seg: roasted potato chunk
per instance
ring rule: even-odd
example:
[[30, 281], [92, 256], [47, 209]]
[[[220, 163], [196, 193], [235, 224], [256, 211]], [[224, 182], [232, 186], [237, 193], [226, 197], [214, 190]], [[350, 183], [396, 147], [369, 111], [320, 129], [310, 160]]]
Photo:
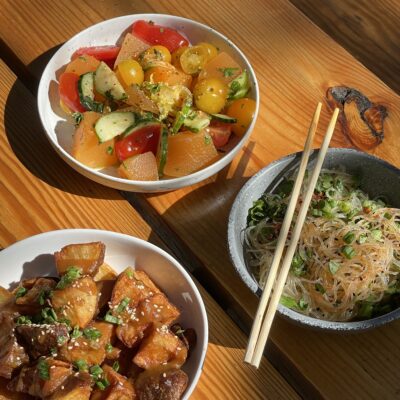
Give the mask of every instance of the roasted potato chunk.
[[89, 400], [92, 390], [91, 385], [92, 381], [90, 376], [88, 373], [82, 372], [82, 373], [70, 375], [65, 381], [51, 396], [48, 400]]
[[138, 307], [134, 309], [134, 313], [130, 314], [127, 319], [123, 314], [122, 319], [123, 323], [117, 327], [116, 333], [118, 338], [128, 347], [133, 347], [137, 341], [143, 338], [146, 330], [154, 323], [157, 323], [163, 325], [169, 325], [179, 317], [180, 313], [178, 309], [168, 301], [165, 295], [161, 293], [158, 293], [143, 300], [139, 303]]
[[58, 289], [54, 290], [51, 301], [55, 311], [59, 320], [66, 319], [70, 321], [71, 326], [78, 326], [83, 329], [93, 318], [97, 309], [98, 295], [96, 284], [92, 278], [88, 276], [83, 276], [85, 277], [76, 280], [71, 284], [63, 289]]
[[16, 327], [15, 330], [18, 340], [24, 347], [32, 358], [35, 359], [41, 356], [47, 356], [53, 351], [57, 351], [58, 347], [62, 346], [69, 338], [68, 327], [64, 324], [56, 324], [52, 325], [48, 324], [24, 324]]
[[186, 373], [179, 369], [163, 371], [163, 370], [156, 369], [143, 372], [135, 382], [135, 387], [137, 398], [139, 400], [179, 400], [187, 387], [188, 379]]
[[111, 300], [111, 307], [117, 307], [123, 299], [127, 298], [130, 300], [129, 305], [130, 308], [134, 308], [143, 300], [157, 293], [160, 293], [159, 289], [155, 286], [148, 276], [142, 271], [136, 271], [129, 266], [124, 272], [119, 275], [114, 287]]
[[70, 364], [50, 358], [42, 358], [35, 364], [31, 366], [24, 366], [16, 377], [9, 383], [8, 388], [15, 391], [30, 394], [30, 395], [42, 398], [52, 395], [66, 380], [72, 373], [72, 368]]
[[15, 296], [14, 298], [14, 296], [11, 292], [4, 288], [5, 287], [0, 286], [0, 310], [3, 310], [7, 308], [14, 303]]
[[95, 389], [91, 398], [93, 400], [131, 400], [136, 399], [135, 391], [131, 383], [126, 378], [115, 371], [109, 365], [104, 365], [103, 369], [105, 376], [109, 383], [109, 386], [104, 390]]
[[94, 277], [95, 282], [102, 281], [114, 281], [117, 279], [118, 275], [114, 269], [112, 267], [105, 263], [103, 263]]
[[175, 368], [180, 368], [186, 360], [187, 356], [187, 349], [183, 342], [175, 335], [170, 331], [166, 325], [163, 325], [158, 327], [153, 326], [151, 333], [141, 343], [138, 351], [133, 360], [136, 365], [144, 369], [154, 368], [163, 365], [168, 365]]
[[94, 242], [90, 243], [74, 244], [65, 246], [59, 251], [54, 253], [57, 270], [60, 276], [64, 274], [69, 267], [73, 266], [81, 269], [82, 273], [85, 275], [95, 276], [104, 261], [105, 251], [105, 245], [101, 242]]
[[14, 320], [15, 314], [6, 311], [0, 312], [0, 376], [10, 380], [13, 370], [25, 363], [29, 362], [29, 358], [24, 349], [18, 343], [14, 333], [15, 325]]
[[74, 337], [74, 331], [71, 335], [72, 337], [69, 342], [65, 343], [60, 349], [58, 357], [63, 360], [72, 363], [79, 360], [84, 360], [89, 365], [101, 364], [104, 360], [106, 356], [106, 345], [110, 343], [110, 342], [114, 327], [110, 324], [105, 322], [93, 321], [82, 331], [79, 331], [79, 337]]

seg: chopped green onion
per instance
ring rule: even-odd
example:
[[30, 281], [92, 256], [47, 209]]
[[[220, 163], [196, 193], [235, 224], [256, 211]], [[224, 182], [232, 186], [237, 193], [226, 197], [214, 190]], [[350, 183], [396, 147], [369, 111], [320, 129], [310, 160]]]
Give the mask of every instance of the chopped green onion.
[[105, 347], [106, 352], [109, 353], [113, 351], [113, 346], [109, 343], [107, 343]]
[[324, 287], [319, 283], [316, 283], [315, 285], [315, 289], [322, 294], [324, 294], [326, 291]]
[[82, 359], [79, 359], [73, 362], [74, 366], [78, 369], [79, 372], [83, 372], [88, 371], [88, 365], [86, 361]]
[[101, 379], [96, 381], [96, 386], [101, 390], [105, 390], [109, 385], [109, 383], [107, 379], [105, 378]]
[[23, 287], [19, 287], [16, 292], [15, 294], [15, 298], [17, 299], [24, 296], [28, 291], [27, 289]]
[[378, 229], [373, 229], [375, 230], [371, 230], [371, 235], [373, 238], [374, 239], [378, 241], [382, 238], [382, 231]]
[[77, 339], [75, 338], [80, 338], [78, 337], [82, 336], [82, 332], [80, 331], [79, 326], [75, 326], [71, 334], [71, 337]]
[[103, 372], [102, 368], [98, 365], [94, 365], [90, 367], [90, 373], [95, 379], [99, 379], [103, 373]]
[[343, 236], [343, 239], [345, 243], [350, 244], [354, 241], [355, 237], [355, 234], [351, 232], [348, 232], [347, 234]]
[[329, 265], [328, 263], [329, 269], [332, 275], [334, 275], [339, 269], [341, 265], [340, 264], [340, 263], [333, 261], [329, 261]]
[[117, 313], [121, 313], [122, 312], [126, 309], [130, 302], [130, 298], [128, 297], [124, 297], [126, 298], [123, 298], [117, 307], [116, 310]]
[[280, 304], [281, 304], [286, 307], [293, 309], [298, 309], [299, 307], [299, 306], [296, 300], [290, 297], [281, 295], [283, 296], [280, 297]]
[[114, 324], [120, 325], [121, 323], [122, 325], [122, 320], [119, 318], [114, 316], [108, 311], [105, 316], [104, 319], [104, 321]]
[[112, 367], [114, 370], [114, 371], [118, 372], [120, 367], [119, 362], [117, 361], [115, 361], [112, 366]]
[[347, 214], [348, 213], [350, 212], [352, 207], [350, 202], [348, 201], [340, 201], [339, 203], [339, 207], [342, 212]]
[[302, 310], [306, 310], [308, 307], [308, 305], [303, 298], [301, 298], [298, 303], [300, 309]]
[[63, 289], [70, 285], [72, 282], [80, 278], [81, 276], [81, 271], [79, 268], [73, 267], [69, 267], [66, 272], [61, 278], [56, 287], [56, 289]]
[[94, 328], [86, 328], [83, 330], [83, 334], [87, 339], [92, 340], [94, 340], [100, 338], [102, 335], [100, 331]]
[[361, 244], [365, 243], [366, 242], [368, 237], [367, 235], [363, 233], [364, 234], [360, 234], [357, 240], [358, 243]]
[[125, 272], [127, 276], [131, 279], [133, 278], [133, 271], [130, 269], [126, 269]]
[[39, 377], [43, 380], [49, 380], [50, 378], [50, 370], [48, 362], [44, 359], [42, 358], [38, 361], [37, 368], [39, 372]]
[[31, 318], [32, 317], [24, 316], [19, 316], [16, 321], [17, 326], [18, 325], [21, 325], [28, 324], [28, 325], [32, 323]]
[[303, 275], [305, 272], [305, 265], [304, 261], [298, 253], [296, 253], [293, 258], [291, 264], [291, 271], [292, 271], [294, 275], [299, 276]]
[[384, 218], [387, 219], [391, 219], [392, 217], [392, 215], [390, 213], [386, 212], [385, 211]]
[[347, 245], [342, 247], [342, 252], [344, 256], [348, 259], [352, 259], [356, 254], [356, 253], [353, 247], [349, 245]]

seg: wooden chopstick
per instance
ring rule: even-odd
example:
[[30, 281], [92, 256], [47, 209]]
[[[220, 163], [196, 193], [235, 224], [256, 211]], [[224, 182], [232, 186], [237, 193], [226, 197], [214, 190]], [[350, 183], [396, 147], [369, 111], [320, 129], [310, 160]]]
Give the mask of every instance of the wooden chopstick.
[[303, 226], [315, 187], [333, 134], [339, 111], [340, 110], [336, 108], [329, 124], [321, 147], [318, 156], [307, 190], [306, 194], [301, 205], [293, 231], [289, 246], [284, 257], [278, 278], [276, 282], [260, 333], [251, 362], [252, 365], [258, 368], [262, 357], [265, 346], [279, 302], [287, 277]]
[[266, 307], [267, 306], [276, 277], [288, 233], [293, 217], [294, 212], [300, 192], [309, 157], [311, 153], [313, 140], [318, 123], [321, 111], [322, 103], [318, 103], [311, 123], [309, 129], [301, 159], [299, 170], [293, 188], [292, 194], [282, 225], [278, 239], [277, 244], [269, 274], [260, 300], [252, 328], [245, 356], [244, 362], [251, 363], [259, 334]]

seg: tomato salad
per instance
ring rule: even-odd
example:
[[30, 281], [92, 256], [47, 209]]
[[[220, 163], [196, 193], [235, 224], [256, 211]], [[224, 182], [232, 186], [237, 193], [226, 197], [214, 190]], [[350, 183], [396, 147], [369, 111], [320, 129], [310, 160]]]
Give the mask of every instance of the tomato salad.
[[60, 104], [63, 110], [74, 118], [76, 127], [74, 135], [72, 154], [77, 160], [90, 167], [95, 169], [117, 166], [119, 175], [123, 178], [135, 180], [153, 180], [185, 176], [205, 167], [216, 161], [232, 135], [243, 136], [254, 117], [256, 102], [247, 96], [250, 89], [249, 74], [229, 55], [210, 43], [201, 42], [193, 45], [178, 31], [148, 21], [140, 20], [135, 22], [123, 38], [121, 45], [109, 46], [85, 47], [76, 50], [59, 79]]

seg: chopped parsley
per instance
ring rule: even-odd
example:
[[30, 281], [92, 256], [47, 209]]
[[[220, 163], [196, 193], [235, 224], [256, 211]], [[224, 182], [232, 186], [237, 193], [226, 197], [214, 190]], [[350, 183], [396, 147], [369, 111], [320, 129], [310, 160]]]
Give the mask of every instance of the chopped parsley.
[[207, 145], [211, 144], [212, 140], [211, 136], [209, 135], [205, 135], [204, 138], [205, 144]]
[[113, 154], [113, 150], [114, 150], [112, 146], [108, 146], [106, 150], [107, 154], [111, 155]]
[[83, 119], [83, 114], [79, 112], [73, 112], [75, 113], [71, 113], [73, 114], [71, 115], [74, 120], [75, 126], [78, 126]]
[[72, 282], [80, 278], [81, 276], [81, 271], [79, 268], [75, 267], [69, 267], [66, 273], [62, 276], [60, 280], [57, 284], [56, 289], [63, 289], [70, 285]]

